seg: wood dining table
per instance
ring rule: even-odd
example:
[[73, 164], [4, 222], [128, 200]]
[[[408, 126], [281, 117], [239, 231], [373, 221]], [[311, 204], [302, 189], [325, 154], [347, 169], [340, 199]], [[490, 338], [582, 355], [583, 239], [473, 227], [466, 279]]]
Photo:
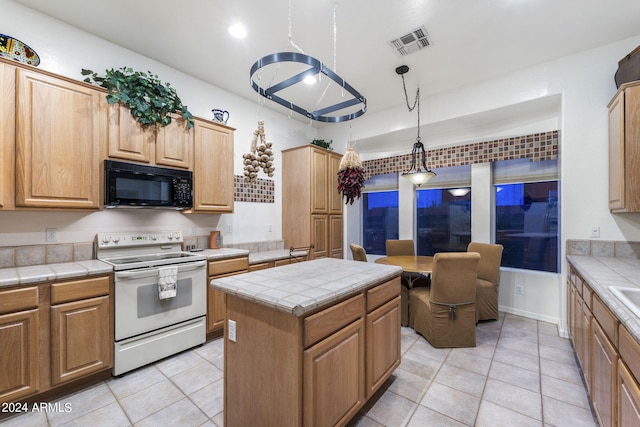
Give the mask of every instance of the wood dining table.
[[[433, 263], [433, 256], [411, 256], [403, 255], [401, 256], [389, 256], [376, 259], [375, 263], [398, 266], [402, 267], [404, 273], [419, 273], [427, 276], [431, 274]], [[412, 287], [414, 282], [419, 276], [412, 274], [408, 274], [407, 277], [410, 287]]]

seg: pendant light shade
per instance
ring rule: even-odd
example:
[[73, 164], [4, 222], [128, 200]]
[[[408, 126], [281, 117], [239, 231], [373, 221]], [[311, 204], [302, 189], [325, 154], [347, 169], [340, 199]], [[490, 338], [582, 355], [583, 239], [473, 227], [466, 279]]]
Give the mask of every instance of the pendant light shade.
[[420, 186], [436, 175], [436, 174], [426, 167], [426, 154], [423, 143], [419, 139], [418, 137], [412, 151], [412, 161], [411, 168], [406, 172], [402, 173], [402, 177], [408, 179], [413, 185]]

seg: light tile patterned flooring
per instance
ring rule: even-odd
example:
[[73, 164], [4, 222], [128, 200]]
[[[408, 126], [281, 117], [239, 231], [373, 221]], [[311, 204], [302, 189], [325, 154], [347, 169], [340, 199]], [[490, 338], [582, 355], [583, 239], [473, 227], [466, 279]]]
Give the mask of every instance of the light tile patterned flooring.
[[[492, 426], [597, 426], [570, 342], [559, 337], [555, 325], [507, 314], [497, 321], [481, 322], [477, 327], [477, 348], [435, 349], [422, 337], [409, 328], [402, 327], [402, 363], [383, 387], [351, 422], [349, 426], [368, 427], [391, 426]], [[202, 346], [129, 373], [118, 379], [113, 378], [57, 400], [61, 405], [70, 404], [71, 412], [32, 412], [17, 416], [0, 423], [2, 427], [17, 426], [109, 426], [223, 426], [223, 341], [218, 339]]]

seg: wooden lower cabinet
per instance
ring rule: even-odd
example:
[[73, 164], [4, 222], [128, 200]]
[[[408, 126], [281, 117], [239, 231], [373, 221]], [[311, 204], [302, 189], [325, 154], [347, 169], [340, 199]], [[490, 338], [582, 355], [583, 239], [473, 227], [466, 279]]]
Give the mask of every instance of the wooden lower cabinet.
[[109, 295], [95, 298], [51, 306], [51, 379], [54, 386], [110, 367], [112, 362], [113, 341], [109, 336]]
[[392, 300], [370, 313], [366, 317], [367, 354], [366, 367], [366, 397], [370, 398], [390, 375], [400, 365], [400, 355], [401, 335], [400, 330], [397, 326], [400, 322], [400, 295]]
[[0, 403], [9, 402], [14, 402], [39, 391], [39, 341], [38, 337], [39, 331], [39, 309], [33, 309], [9, 314], [0, 315], [0, 341], [1, 345], [0, 356]]
[[14, 402], [37, 399], [38, 394], [51, 391], [59, 386], [97, 374], [106, 375], [113, 365], [113, 344], [114, 340], [111, 292], [112, 281], [110, 276], [98, 276], [84, 279], [40, 284], [35, 286], [19, 287], [0, 291], [0, 402]]
[[[209, 285], [207, 288], [207, 334], [217, 335], [222, 333], [226, 314], [225, 294], [214, 289]], [[213, 261], [209, 261], [208, 268], [208, 278], [209, 282], [214, 279], [242, 273], [249, 271], [248, 256]]]
[[616, 384], [617, 372], [616, 372], [619, 356], [617, 351], [596, 320], [592, 324], [591, 348], [592, 352], [591, 363], [591, 396], [596, 414], [601, 427], [615, 426], [616, 414]]
[[344, 425], [355, 415], [365, 402], [365, 354], [364, 350], [365, 338], [365, 330], [363, 320], [359, 319], [304, 351], [303, 382], [303, 426], [325, 426]]
[[617, 390], [618, 401], [617, 414], [617, 424], [619, 427], [634, 426], [640, 426], [640, 387], [625, 364], [620, 360], [618, 361]]

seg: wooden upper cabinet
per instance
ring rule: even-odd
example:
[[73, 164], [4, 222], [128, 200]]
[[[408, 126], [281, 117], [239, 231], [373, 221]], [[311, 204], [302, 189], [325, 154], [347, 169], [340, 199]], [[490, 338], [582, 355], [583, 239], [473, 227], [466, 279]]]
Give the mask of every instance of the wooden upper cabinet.
[[129, 108], [123, 105], [118, 103], [109, 106], [109, 130], [108, 157], [141, 162], [152, 163], [151, 153], [151, 149], [155, 136], [153, 132], [145, 130], [133, 116], [131, 116]]
[[188, 128], [185, 120], [176, 115], [172, 115], [172, 121], [169, 125], [159, 128], [156, 135], [155, 164], [163, 166], [190, 169], [192, 164], [192, 158], [194, 135], [193, 130]]
[[613, 213], [628, 212], [640, 212], [640, 81], [622, 85], [608, 106], [609, 110], [609, 208]]
[[14, 205], [15, 179], [15, 113], [15, 77], [16, 67], [11, 65], [5, 64], [0, 62], [0, 115], [2, 123], [0, 127], [0, 210], [5, 209], [12, 209]]
[[100, 149], [106, 137], [106, 100], [103, 92], [84, 84], [39, 73], [29, 70], [18, 68], [16, 74], [17, 99], [16, 108], [16, 206], [50, 208], [82, 208], [97, 209], [100, 205]]
[[327, 151], [313, 148], [311, 152], [311, 175], [310, 173], [311, 191], [312, 213], [328, 213], [329, 206], [328, 183], [328, 172], [329, 164], [328, 160], [329, 156]]
[[234, 204], [234, 174], [233, 155], [234, 151], [233, 128], [200, 119], [195, 119], [194, 134], [194, 201], [193, 212], [233, 213]]
[[179, 168], [190, 169], [192, 161], [193, 140], [194, 132], [186, 127], [186, 122], [177, 115], [172, 115], [172, 122], [166, 127], [151, 127], [143, 128], [140, 124], [130, 113], [129, 108], [121, 104], [112, 104], [109, 109], [109, 130], [108, 157], [113, 158]]
[[329, 213], [334, 214], [342, 214], [343, 210], [343, 203], [341, 194], [337, 191], [337, 176], [342, 156], [336, 153], [329, 153], [329, 161], [328, 184], [327, 184], [329, 196]]

